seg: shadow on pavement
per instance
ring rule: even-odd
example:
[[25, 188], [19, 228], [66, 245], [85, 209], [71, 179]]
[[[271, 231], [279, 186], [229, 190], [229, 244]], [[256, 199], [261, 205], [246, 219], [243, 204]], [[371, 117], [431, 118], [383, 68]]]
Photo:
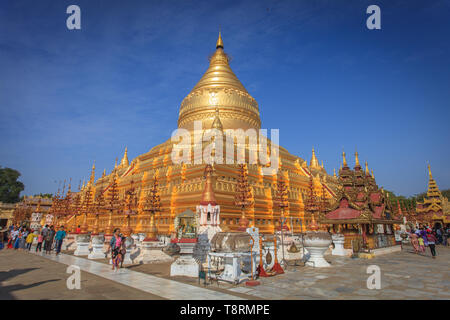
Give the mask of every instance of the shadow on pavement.
[[[12, 293], [13, 292], [18, 290], [22, 290], [38, 286], [45, 283], [50, 282], [59, 281], [59, 279], [53, 279], [51, 280], [42, 281], [27, 285], [18, 284], [3, 286], [5, 285], [0, 285], [0, 300], [14, 300], [16, 299]], [[25, 273], [35, 270], [40, 268], [27, 268], [25, 269], [17, 269], [9, 271], [0, 271], [0, 283], [8, 280]]]

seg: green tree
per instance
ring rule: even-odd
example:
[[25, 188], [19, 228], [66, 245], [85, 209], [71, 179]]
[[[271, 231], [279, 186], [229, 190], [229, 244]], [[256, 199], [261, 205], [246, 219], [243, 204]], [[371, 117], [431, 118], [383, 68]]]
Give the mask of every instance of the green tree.
[[47, 193], [41, 193], [39, 194], [35, 194], [34, 197], [37, 197], [38, 196], [42, 198], [47, 198], [51, 199], [53, 196], [53, 194]]
[[20, 201], [20, 192], [24, 190], [24, 184], [17, 180], [21, 175], [19, 171], [9, 168], [0, 168], [0, 201], [7, 203], [15, 203]]

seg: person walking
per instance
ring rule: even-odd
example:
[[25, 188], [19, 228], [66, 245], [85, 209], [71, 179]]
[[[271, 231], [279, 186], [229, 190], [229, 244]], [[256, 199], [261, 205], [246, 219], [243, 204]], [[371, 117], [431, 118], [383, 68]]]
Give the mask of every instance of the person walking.
[[49, 230], [45, 241], [44, 248], [44, 249], [47, 254], [50, 254], [52, 249], [52, 246], [55, 235], [55, 231], [53, 225], [52, 225]]
[[112, 236], [109, 246], [110, 251], [111, 249], [112, 269], [113, 270], [117, 271], [121, 262], [121, 257], [120, 250], [122, 243], [122, 239], [120, 235], [120, 230], [121, 229], [118, 228], [114, 229], [113, 238]]
[[419, 246], [418, 235], [414, 232], [416, 231], [412, 230], [409, 236], [410, 238], [411, 243], [414, 249], [414, 251], [417, 255], [419, 252]]
[[423, 240], [423, 243], [424, 247], [423, 252], [425, 252], [425, 247], [428, 246], [427, 233], [427, 227], [421, 227], [420, 230], [420, 236]]
[[446, 240], [444, 244], [446, 246], [450, 246], [450, 228], [448, 225], [445, 229], [445, 238]]
[[435, 245], [437, 243], [437, 239], [435, 235], [430, 231], [428, 231], [427, 234], [428, 245], [430, 248], [431, 253], [434, 260], [436, 258], [436, 254]]
[[34, 239], [37, 235], [31, 230], [31, 231], [28, 235], [26, 239], [26, 248], [29, 252], [31, 250], [32, 242], [33, 244]]
[[24, 249], [22, 250], [26, 249], [26, 240], [30, 232], [31, 231], [27, 228], [24, 228], [22, 233], [22, 237], [21, 237], [19, 245], [19, 249]]
[[120, 255], [121, 255], [120, 262], [120, 268], [123, 268], [123, 262], [125, 258], [126, 252], [126, 237], [124, 237], [121, 235], [120, 234], [121, 238], [121, 242]]
[[14, 241], [14, 248], [15, 250], [19, 249], [20, 245], [20, 242], [23, 235], [23, 233], [21, 229], [19, 229], [16, 234]]
[[12, 249], [14, 245], [15, 239], [15, 238], [17, 235], [18, 234], [17, 229], [16, 227], [13, 227], [9, 233], [8, 245], [7, 246], [8, 249]]
[[41, 231], [40, 234], [38, 236], [37, 244], [36, 248], [36, 252], [41, 252], [42, 250], [42, 246], [44, 239], [43, 233]]
[[62, 226], [61, 225], [60, 230], [57, 231], [55, 236], [56, 244], [56, 255], [58, 255], [60, 253], [62, 244], [65, 237], [66, 237], [66, 233], [64, 229], [64, 226]]

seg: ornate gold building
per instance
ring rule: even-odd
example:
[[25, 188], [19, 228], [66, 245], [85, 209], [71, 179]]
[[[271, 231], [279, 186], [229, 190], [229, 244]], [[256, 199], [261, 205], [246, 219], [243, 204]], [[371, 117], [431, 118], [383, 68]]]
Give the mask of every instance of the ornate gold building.
[[[102, 192], [106, 195], [113, 178], [117, 177], [120, 197], [124, 197], [128, 189], [137, 187], [139, 203], [137, 209], [138, 214], [130, 217], [130, 225], [134, 232], [150, 232], [150, 215], [143, 210], [144, 199], [151, 188], [155, 177], [158, 182], [158, 190], [161, 201], [161, 211], [155, 213], [155, 222], [158, 234], [170, 235], [174, 233], [174, 220], [177, 215], [188, 209], [194, 211], [201, 200], [205, 182], [204, 173], [206, 164], [173, 164], [171, 156], [175, 144], [170, 139], [129, 162], [126, 148], [122, 159], [109, 174], [104, 173], [95, 183], [93, 179], [80, 191], [83, 196], [89, 188], [95, 194]], [[230, 68], [228, 55], [224, 52], [224, 45], [220, 33], [215, 51], [209, 60], [209, 67], [199, 81], [181, 103], [177, 127], [188, 130], [193, 136], [194, 128], [194, 121], [201, 121], [203, 129], [215, 128], [222, 131], [228, 129], [261, 129], [261, 123], [258, 103], [248, 92]], [[248, 164], [248, 179], [252, 192], [252, 206], [246, 209], [246, 217], [252, 226], [258, 227], [262, 233], [272, 233], [279, 224], [280, 210], [275, 203], [277, 180], [281, 174], [287, 185], [289, 206], [284, 210], [289, 228], [297, 233], [309, 223], [309, 217], [304, 215], [304, 206], [303, 201], [308, 189], [310, 175], [313, 176], [314, 188], [318, 194], [326, 190], [326, 197], [330, 198], [335, 195], [337, 178], [329, 175], [319, 163], [313, 148], [310, 164], [300, 157], [290, 154], [286, 149], [279, 147], [279, 175], [262, 175], [263, 164]], [[215, 164], [213, 186], [217, 201], [221, 208], [220, 223], [222, 230], [237, 231], [242, 210], [234, 202], [239, 164]], [[125, 215], [117, 211], [111, 218], [106, 214], [100, 215], [98, 222], [100, 231], [106, 230], [110, 223], [117, 228], [125, 225]], [[83, 216], [79, 213], [75, 224], [72, 217], [64, 222], [69, 225], [83, 224]], [[247, 162], [251, 152], [255, 152], [246, 139], [244, 148]], [[96, 217], [90, 213], [87, 219], [88, 229], [92, 230]], [[195, 160], [194, 152], [190, 159]], [[95, 165], [91, 177], [94, 177]]]
[[420, 222], [425, 222], [433, 224], [435, 223], [439, 223], [443, 226], [450, 223], [450, 208], [449, 203], [447, 198], [442, 195], [438, 187], [436, 182], [432, 176], [430, 165], [428, 165], [429, 180], [427, 193], [422, 203], [418, 201], [416, 210]]

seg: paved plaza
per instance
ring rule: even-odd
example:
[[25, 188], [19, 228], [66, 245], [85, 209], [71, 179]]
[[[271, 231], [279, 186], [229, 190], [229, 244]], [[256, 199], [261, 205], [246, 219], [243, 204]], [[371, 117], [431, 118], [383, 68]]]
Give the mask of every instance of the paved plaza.
[[[401, 252], [384, 255], [369, 260], [327, 256], [333, 267], [321, 269], [301, 266], [289, 266], [285, 274], [259, 279], [262, 285], [254, 287], [247, 287], [243, 284], [236, 286], [224, 283], [204, 285], [202, 281], [198, 283], [197, 279], [169, 278], [155, 275], [152, 271], [152, 265], [137, 266], [129, 266], [117, 272], [112, 272], [111, 267], [107, 264], [65, 254], [60, 256], [38, 254], [9, 250], [0, 250], [0, 299], [190, 299], [197, 300], [281, 299], [450, 299], [450, 271], [448, 266], [450, 259], [450, 248], [438, 246], [438, 259], [432, 259], [428, 251], [425, 255], [415, 255], [407, 245]], [[82, 271], [81, 276], [81, 289], [68, 290], [66, 280], [69, 276], [66, 271], [68, 265], [78, 265]], [[367, 278], [371, 275], [366, 272], [369, 265], [378, 265], [381, 271], [381, 289], [367, 289]]]

